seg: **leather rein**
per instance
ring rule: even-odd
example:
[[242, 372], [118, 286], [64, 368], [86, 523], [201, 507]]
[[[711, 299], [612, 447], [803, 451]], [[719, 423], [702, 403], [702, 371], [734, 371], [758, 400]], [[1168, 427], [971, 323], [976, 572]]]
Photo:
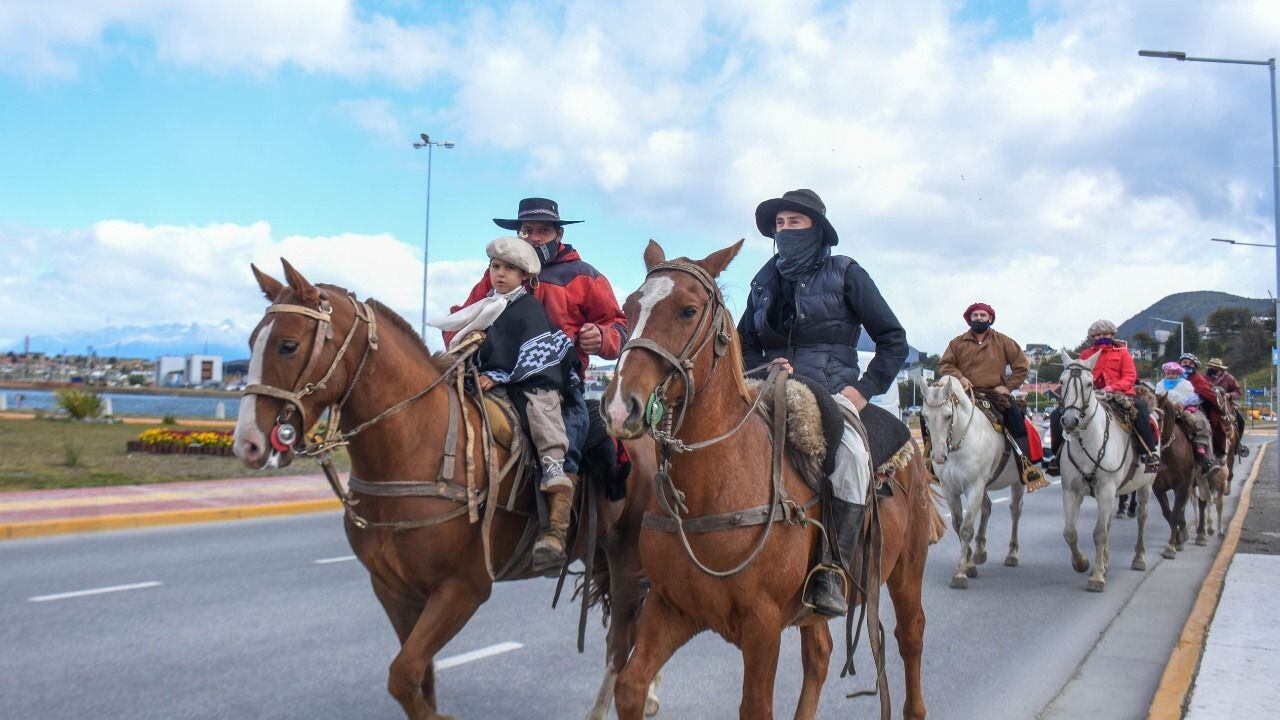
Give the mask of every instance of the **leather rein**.
[[[812, 523], [821, 527], [821, 523], [807, 517], [806, 510], [818, 501], [818, 494], [803, 504], [795, 503], [786, 496], [782, 481], [782, 455], [785, 444], [786, 418], [785, 384], [787, 372], [777, 365], [771, 369], [755, 400], [740, 420], [727, 433], [702, 441], [687, 444], [677, 436], [690, 405], [697, 392], [691, 373], [701, 353], [710, 345], [713, 349], [712, 365], [706, 383], [710, 384], [720, 360], [728, 351], [731, 339], [725, 324], [731, 320], [719, 288], [710, 274], [694, 263], [677, 260], [658, 263], [650, 267], [646, 277], [662, 271], [679, 271], [694, 277], [709, 294], [698, 325], [678, 355], [648, 338], [634, 337], [622, 349], [645, 349], [666, 361], [670, 368], [646, 401], [645, 418], [659, 449], [659, 468], [654, 477], [656, 494], [665, 516], [646, 513], [643, 527], [677, 534], [688, 558], [703, 573], [720, 579], [735, 576], [751, 565], [763, 550], [775, 522], [780, 520], [803, 526]], [[683, 493], [675, 484], [670, 473], [672, 453], [691, 453], [722, 442], [740, 431], [761, 406], [767, 389], [773, 400], [771, 484], [770, 502], [766, 505], [728, 513], [686, 519], [681, 515], [688, 512]], [[688, 532], [711, 532], [756, 524], [765, 525], [745, 559], [727, 570], [717, 570], [708, 566], [697, 556], [688, 539]], [[679, 376], [684, 391], [680, 400], [670, 413], [665, 404], [670, 385]]]
[[[1064, 404], [1069, 390], [1074, 389], [1077, 395], [1083, 398], [1078, 408], [1074, 404], [1064, 409], [1078, 409], [1081, 415], [1081, 420], [1073, 430], [1067, 432], [1085, 451], [1085, 457], [1093, 464], [1088, 472], [1083, 469], [1069, 450], [1069, 444], [1064, 445], [1064, 452], [1072, 465], [1085, 481], [1092, 494], [1099, 470], [1105, 473], [1117, 473], [1124, 467], [1129, 454], [1130, 446], [1126, 446], [1119, 462], [1113, 469], [1101, 466], [1110, 437], [1113, 418], [1111, 409], [1094, 396], [1094, 392], [1087, 391], [1083, 376], [1086, 366], [1070, 366], [1068, 380], [1064, 385], [1063, 394]], [[1095, 456], [1089, 453], [1081, 436], [1098, 413], [1095, 403], [1100, 406], [1104, 417], [1104, 431], [1102, 441]], [[1138, 461], [1136, 451], [1131, 461], [1129, 472], [1120, 484], [1127, 482], [1136, 472]]]

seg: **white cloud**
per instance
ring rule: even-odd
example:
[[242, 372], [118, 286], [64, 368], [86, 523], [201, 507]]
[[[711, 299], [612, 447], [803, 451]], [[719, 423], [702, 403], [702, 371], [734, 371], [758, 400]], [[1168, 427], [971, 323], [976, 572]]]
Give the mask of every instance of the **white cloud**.
[[[28, 334], [47, 334], [102, 327], [108, 318], [114, 326], [179, 322], [217, 323], [227, 318], [244, 327], [255, 326], [266, 304], [250, 272], [249, 263], [282, 280], [279, 258], [286, 258], [311, 281], [337, 284], [365, 297], [374, 296], [397, 311], [417, 327], [421, 308], [422, 262], [408, 246], [389, 234], [274, 237], [268, 223], [192, 226], [148, 225], [108, 219], [81, 230], [28, 232], [0, 229], [0, 259], [9, 270], [0, 279], [0, 306], [7, 308], [0, 320], [0, 346], [10, 346]], [[462, 300], [483, 273], [483, 260], [431, 263], [429, 315], [447, 312], [449, 304]], [[429, 332], [429, 344], [439, 349], [439, 333]]]
[[[739, 289], [768, 251], [751, 223], [754, 205], [789, 188], [812, 187], [822, 195], [843, 239], [840, 248], [867, 266], [904, 321], [914, 344], [937, 350], [960, 327], [958, 312], [976, 297], [996, 304], [1002, 328], [1024, 341], [1071, 341], [1098, 315], [1121, 320], [1168, 292], [1205, 288], [1259, 296], [1274, 285], [1269, 257], [1206, 243], [1214, 235], [1265, 243], [1271, 222], [1264, 69], [1138, 59], [1141, 47], [1184, 49], [1205, 56], [1271, 57], [1280, 33], [1280, 5], [1271, 0], [1233, 2], [1065, 0], [1029, 4], [1036, 15], [1030, 35], [1003, 35], [996, 21], [959, 22], [956, 2], [740, 3], [722, 0], [477, 6], [451, 26], [403, 23], [339, 0], [263, 3], [19, 2], [0, 5], [0, 63], [26, 75], [73, 75], [86, 54], [109, 52], [103, 33], [121, 29], [152, 39], [160, 60], [220, 72], [265, 73], [286, 65], [374, 84], [416, 87], [438, 78], [457, 90], [432, 110], [464, 130], [466, 144], [523, 158], [529, 178], [601, 190], [611, 211], [709, 238], [754, 238], [729, 278]], [[378, 136], [404, 138], [395, 107], [385, 100], [344, 101], [338, 110]], [[390, 274], [370, 274], [360, 280], [390, 282]], [[227, 231], [187, 228], [217, 239]], [[710, 245], [670, 253], [707, 254]]]
[[395, 110], [389, 101], [384, 98], [344, 99], [335, 104], [334, 109], [338, 114], [350, 120], [362, 129], [384, 141], [399, 145], [403, 143], [408, 136]]

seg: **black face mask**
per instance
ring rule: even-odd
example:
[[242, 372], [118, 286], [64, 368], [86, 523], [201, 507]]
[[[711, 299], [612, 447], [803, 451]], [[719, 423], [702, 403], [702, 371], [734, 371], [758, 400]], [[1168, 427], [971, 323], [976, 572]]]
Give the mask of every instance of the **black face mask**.
[[777, 269], [782, 276], [789, 279], [794, 279], [817, 264], [820, 259], [824, 259], [830, 252], [830, 248], [824, 241], [822, 228], [818, 227], [805, 228], [807, 229], [777, 231], [774, 238], [778, 249]]
[[542, 245], [534, 247], [539, 257], [540, 262], [545, 265], [551, 262], [558, 254], [561, 248], [561, 243], [558, 241], [553, 241]]
[[972, 320], [969, 324], [974, 333], [981, 334], [987, 331], [991, 326], [991, 322], [987, 321], [980, 321]]
[[1185, 373], [1189, 376], [1195, 374], [1197, 370], [1194, 366], [1188, 365], [1183, 365], [1182, 368]]

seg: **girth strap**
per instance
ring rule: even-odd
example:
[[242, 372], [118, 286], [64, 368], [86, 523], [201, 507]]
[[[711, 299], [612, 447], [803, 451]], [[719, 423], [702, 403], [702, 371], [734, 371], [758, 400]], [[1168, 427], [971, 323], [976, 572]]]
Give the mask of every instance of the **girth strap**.
[[[772, 522], [789, 521], [798, 513], [802, 513], [816, 504], [820, 496], [816, 494], [802, 504], [786, 503], [774, 506], [761, 505], [741, 510], [717, 514], [682, 519], [683, 528], [686, 533], [706, 533], [765, 524], [766, 521]], [[677, 525], [671, 518], [657, 513], [646, 512], [642, 521], [642, 528], [669, 533], [677, 533]]]

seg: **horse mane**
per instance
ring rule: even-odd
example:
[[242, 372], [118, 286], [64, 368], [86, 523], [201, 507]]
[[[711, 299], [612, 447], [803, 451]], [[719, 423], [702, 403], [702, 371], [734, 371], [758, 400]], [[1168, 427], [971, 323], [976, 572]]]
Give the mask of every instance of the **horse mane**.
[[[745, 380], [745, 367], [743, 361], [740, 336], [734, 324], [731, 321], [726, 329], [730, 340], [727, 352], [735, 386], [741, 398], [746, 402], [750, 403], [754, 400], [747, 388]], [[732, 315], [725, 306], [721, 311], [729, 314], [729, 319], [732, 320]], [[723, 296], [725, 289], [723, 284], [717, 283]]]
[[[431, 353], [416, 330], [399, 314], [375, 298], [368, 298], [365, 302], [384, 322], [389, 323], [407, 336], [411, 341], [411, 345], [421, 352], [423, 357], [437, 370], [443, 371], [444, 367], [437, 354]], [[339, 286], [321, 283], [315, 286], [326, 291], [332, 297], [348, 295], [350, 291]]]

